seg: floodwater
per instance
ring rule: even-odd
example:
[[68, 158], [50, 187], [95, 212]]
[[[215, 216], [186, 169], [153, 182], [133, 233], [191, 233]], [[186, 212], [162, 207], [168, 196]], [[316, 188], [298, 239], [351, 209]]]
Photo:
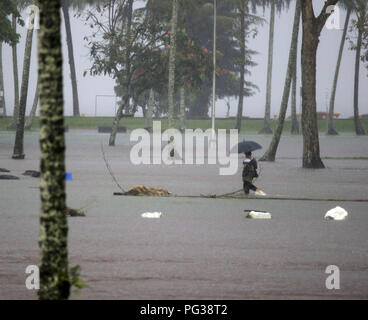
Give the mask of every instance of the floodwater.
[[[187, 197], [160, 198], [156, 197], [127, 197], [113, 196], [113, 192], [120, 191], [109, 174], [102, 156], [101, 143], [110, 166], [121, 186], [126, 189], [138, 184], [167, 189], [175, 194], [183, 196], [197, 196], [201, 194], [223, 194], [241, 189], [241, 167], [236, 175], [219, 176], [219, 165], [132, 165], [130, 159], [131, 142], [128, 134], [118, 134], [117, 147], [107, 147], [108, 135], [92, 131], [72, 130], [66, 134], [67, 146], [67, 170], [73, 173], [73, 181], [67, 181], [67, 205], [74, 208], [87, 207], [87, 217], [69, 217], [69, 253], [70, 265], [81, 265], [82, 277], [88, 284], [80, 296], [73, 294], [71, 299], [317, 299], [368, 299], [368, 203], [352, 201], [356, 199], [368, 199], [368, 144], [368, 137], [345, 135], [334, 137], [321, 136], [321, 153], [327, 170], [306, 170], [301, 168], [302, 138], [286, 135], [281, 141], [277, 161], [273, 163], [261, 163], [261, 176], [255, 183], [268, 194], [295, 198], [299, 197], [317, 199], [313, 201], [255, 199], [211, 199]], [[27, 133], [25, 139], [26, 160], [20, 161], [10, 160], [15, 133], [0, 132], [0, 167], [10, 169], [12, 174], [19, 176], [22, 180], [12, 181], [0, 180], [0, 299], [36, 299], [36, 292], [27, 290], [25, 269], [29, 265], [37, 265], [39, 261], [38, 237], [39, 229], [39, 201], [38, 179], [20, 175], [26, 170], [38, 170], [38, 133]], [[326, 267], [334, 264], [340, 268], [340, 290], [326, 289]], [[346, 221], [323, 221], [324, 212], [338, 205], [344, 207], [350, 214]], [[262, 221], [245, 219], [244, 209], [268, 210], [272, 213], [274, 219]], [[247, 139], [257, 141], [266, 148], [270, 140], [269, 136], [247, 135]], [[161, 219], [143, 219], [140, 214], [148, 211], [162, 211]], [[319, 201], [331, 198], [351, 201]], [[255, 157], [261, 156], [262, 152], [257, 150]]]

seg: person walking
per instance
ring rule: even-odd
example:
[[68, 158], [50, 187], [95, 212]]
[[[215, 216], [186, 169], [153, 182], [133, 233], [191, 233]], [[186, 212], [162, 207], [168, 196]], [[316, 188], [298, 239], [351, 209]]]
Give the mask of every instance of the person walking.
[[256, 187], [253, 183], [254, 178], [258, 178], [258, 176], [259, 176], [257, 172], [258, 166], [256, 159], [252, 157], [252, 153], [250, 152], [246, 152], [245, 155], [246, 158], [244, 159], [243, 164], [242, 178], [243, 180], [243, 188], [245, 195], [249, 195], [250, 191], [251, 190], [255, 192], [255, 195], [262, 196], [266, 196], [266, 193]]

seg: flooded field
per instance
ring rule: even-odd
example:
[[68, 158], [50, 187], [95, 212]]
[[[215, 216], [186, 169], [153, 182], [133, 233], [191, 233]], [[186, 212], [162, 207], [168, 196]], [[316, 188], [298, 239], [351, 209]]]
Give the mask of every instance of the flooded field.
[[[358, 202], [353, 200], [368, 200], [368, 137], [357, 137], [348, 134], [335, 137], [321, 136], [321, 155], [327, 168], [323, 170], [306, 170], [301, 168], [302, 137], [286, 136], [281, 140], [277, 162], [260, 164], [261, 175], [255, 184], [271, 196], [282, 196], [285, 200], [257, 199], [212, 199], [188, 197], [157, 198], [153, 197], [126, 197], [112, 196], [118, 189], [108, 172], [102, 154], [101, 143], [109, 164], [121, 186], [126, 189], [138, 184], [167, 189], [178, 196], [220, 195], [241, 189], [241, 166], [236, 175], [219, 176], [219, 165], [132, 165], [130, 159], [131, 142], [128, 134], [118, 135], [117, 147], [107, 147], [108, 135], [91, 131], [73, 130], [66, 134], [67, 146], [67, 170], [73, 173], [73, 181], [67, 181], [67, 205], [74, 208], [87, 207], [87, 217], [69, 218], [69, 249], [70, 265], [81, 265], [82, 277], [88, 284], [80, 296], [72, 294], [72, 299], [243, 299], [348, 298], [368, 299], [368, 202]], [[26, 170], [38, 170], [39, 145], [37, 133], [27, 133], [25, 139], [25, 161], [11, 160], [14, 133], [0, 132], [0, 167], [8, 169], [22, 179], [15, 181], [0, 181], [0, 299], [34, 299], [37, 295], [25, 288], [25, 270], [28, 265], [38, 264], [39, 200], [38, 179], [20, 175]], [[331, 264], [340, 268], [340, 290], [327, 290], [325, 283], [327, 276], [325, 270]], [[326, 211], [338, 205], [344, 207], [350, 214], [346, 221], [327, 222], [322, 219]], [[244, 209], [268, 210], [273, 216], [273, 220], [261, 221], [245, 219]], [[163, 211], [161, 219], [142, 219], [140, 214], [147, 211]], [[245, 139], [258, 141], [266, 149], [270, 140], [268, 136], [249, 135]], [[312, 200], [286, 200], [300, 197]], [[256, 158], [262, 155], [262, 150], [255, 153]], [[323, 201], [327, 199], [334, 199], [342, 201]]]

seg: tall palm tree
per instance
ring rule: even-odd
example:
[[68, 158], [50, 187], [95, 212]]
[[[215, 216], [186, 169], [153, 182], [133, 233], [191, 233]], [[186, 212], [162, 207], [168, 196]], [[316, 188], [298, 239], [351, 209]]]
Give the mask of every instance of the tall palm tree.
[[[73, 44], [71, 28], [69, 12], [70, 7], [81, 11], [88, 5], [99, 3], [103, 2], [103, 0], [87, 0], [83, 1], [69, 0], [62, 0], [61, 5], [63, 13], [64, 20], [66, 32], [66, 39], [68, 51], [70, 71], [71, 81], [72, 86], [73, 108], [73, 116], [80, 116], [79, 103], [76, 75], [74, 56]], [[27, 129], [31, 129], [36, 112], [38, 104], [39, 99], [38, 80], [35, 93], [33, 102], [29, 117], [26, 122], [25, 127]]]
[[239, 16], [240, 24], [240, 42], [239, 40], [240, 48], [240, 55], [242, 60], [245, 60], [241, 64], [240, 73], [239, 94], [238, 107], [236, 123], [235, 127], [239, 132], [241, 129], [243, 113], [244, 95], [245, 73], [245, 67], [243, 63], [245, 63], [246, 56], [245, 39], [246, 35], [245, 34], [246, 30], [245, 29], [245, 21], [246, 11], [248, 6], [249, 0], [237, 0]]
[[295, 75], [295, 69], [296, 65], [298, 37], [299, 33], [299, 28], [301, 12], [301, 0], [296, 0], [296, 4], [294, 20], [291, 43], [290, 47], [289, 56], [288, 67], [285, 82], [283, 96], [280, 109], [277, 128], [274, 133], [273, 138], [268, 149], [264, 155], [260, 160], [263, 161], [275, 161], [276, 154], [279, 143], [283, 129], [285, 117], [289, 99], [290, 93], [290, 89], [292, 80]]
[[40, 183], [41, 197], [41, 215], [40, 220], [41, 228], [39, 244], [41, 253], [40, 272], [40, 289], [37, 296], [42, 300], [53, 300], [68, 299], [70, 291], [70, 285], [68, 267], [68, 258], [67, 239], [68, 229], [66, 213], [65, 174], [65, 154], [62, 77], [62, 51], [60, 29], [60, 0], [39, 0], [40, 14], [39, 48], [38, 53], [39, 66], [40, 114], [41, 119], [40, 140], [41, 153], [40, 157], [41, 179]]
[[72, 87], [73, 109], [73, 116], [77, 117], [80, 116], [79, 98], [76, 72], [74, 56], [73, 41], [69, 12], [70, 8], [77, 10], [80, 12], [84, 10], [88, 5], [94, 5], [98, 4], [107, 3], [109, 0], [61, 0], [61, 6], [63, 13], [66, 35], [66, 40], [68, 52], [70, 72], [71, 82]]
[[[17, 5], [14, 0], [2, 0], [0, 3], [0, 51], [1, 57], [0, 61], [1, 73], [0, 78], [1, 82], [1, 86], [2, 96], [4, 94], [3, 70], [2, 69], [2, 44], [7, 43], [12, 46], [14, 46], [18, 43], [19, 39], [19, 35], [14, 27], [13, 22], [16, 24], [17, 20], [21, 24], [23, 24], [23, 20], [20, 18], [20, 14]], [[3, 96], [1, 98], [4, 110], [3, 110], [6, 114], [5, 98]], [[12, 22], [7, 18], [12, 15]]]
[[0, 108], [4, 110], [0, 110], [4, 113], [2, 114], [0, 114], [0, 116], [6, 116], [6, 112], [5, 95], [4, 84], [3, 73], [2, 54], [2, 42], [0, 42]]
[[25, 129], [31, 129], [36, 112], [39, 100], [39, 87], [38, 89], [39, 83], [39, 79], [37, 79], [36, 89], [32, 106], [29, 117], [26, 122], [25, 127]]
[[342, 58], [349, 23], [351, 14], [353, 7], [353, 2], [350, 0], [341, 1], [341, 3], [347, 10], [345, 22], [341, 40], [340, 45], [336, 67], [332, 88], [330, 100], [327, 131], [327, 135], [338, 135], [338, 133], [334, 127], [333, 120], [334, 119], [335, 101], [336, 94], [339, 75]]
[[[14, 105], [12, 122], [8, 126], [9, 129], [15, 129], [17, 123], [19, 112], [19, 76], [18, 65], [17, 50], [17, 46], [18, 42], [14, 42], [12, 45], [12, 51], [13, 71], [14, 93]], [[23, 10], [32, 3], [32, 0], [12, 0], [17, 7], [19, 11]], [[17, 32], [17, 24], [23, 25], [23, 21], [20, 18], [18, 14], [12, 13], [12, 27], [15, 33]]]
[[273, 56], [274, 37], [275, 19], [275, 15], [276, 11], [280, 13], [285, 7], [289, 8], [290, 0], [271, 0], [261, 1], [253, 0], [254, 5], [261, 5], [264, 9], [265, 5], [271, 6], [270, 13], [269, 34], [268, 57], [267, 79], [266, 94], [265, 114], [264, 119], [264, 123], [263, 127], [260, 131], [260, 133], [265, 134], [272, 134], [271, 124], [270, 120], [271, 116], [271, 105], [272, 83]]
[[17, 12], [17, 10], [13, 3], [9, 0], [2, 0], [0, 3], [0, 117], [6, 116], [6, 112], [5, 95], [4, 88], [3, 65], [3, 58], [2, 53], [3, 43], [7, 43], [11, 44], [17, 42], [18, 35], [16, 33], [12, 28], [11, 24], [8, 18], [8, 16]]
[[71, 81], [72, 86], [73, 106], [73, 116], [80, 116], [79, 103], [77, 83], [76, 76], [75, 64], [74, 59], [73, 44], [71, 28], [69, 13], [69, 8], [71, 4], [69, 0], [62, 0], [61, 3], [65, 25], [66, 33], [66, 39], [68, 51], [70, 71]]
[[357, 29], [358, 35], [355, 46], [352, 48], [356, 50], [355, 66], [354, 87], [354, 120], [355, 130], [357, 135], [365, 135], [366, 133], [361, 123], [359, 116], [359, 90], [360, 68], [361, 54], [363, 39], [363, 35], [367, 34], [368, 24], [368, 0], [353, 0], [354, 6], [356, 11], [357, 19], [356, 21], [353, 21], [353, 27]]
[[[24, 56], [23, 69], [20, 100], [18, 116], [16, 124], [16, 133], [13, 153], [12, 158], [15, 159], [24, 159], [24, 147], [23, 143], [24, 137], [25, 113], [28, 94], [28, 89], [30, 69], [31, 58], [33, 38], [33, 26], [27, 30], [25, 50]], [[32, 26], [34, 22], [34, 16], [31, 22]], [[35, 5], [36, 1], [33, 2]]]
[[171, 27], [170, 40], [169, 63], [168, 98], [168, 128], [171, 128], [173, 126], [174, 108], [174, 97], [175, 75], [176, 41], [177, 28], [178, 14], [178, 0], [172, 0], [172, 10]]
[[272, 134], [272, 131], [270, 123], [271, 103], [272, 81], [273, 56], [274, 31], [275, 19], [275, 0], [271, 0], [270, 22], [269, 25], [269, 34], [268, 57], [267, 77], [266, 96], [266, 100], [264, 120], [264, 126], [259, 132], [265, 134]]
[[[16, 128], [16, 123], [18, 118], [19, 110], [19, 84], [18, 69], [17, 48], [17, 43], [12, 44], [12, 52], [13, 70], [14, 92], [14, 108], [12, 121], [9, 127], [13, 129]], [[17, 30], [17, 19], [15, 15], [13, 13], [12, 18], [12, 26], [14, 31], [16, 32]]]
[[297, 68], [298, 62], [297, 53], [296, 51], [295, 63], [294, 68], [292, 81], [291, 106], [291, 134], [298, 135], [300, 132], [299, 122], [298, 122], [296, 110], [296, 106], [297, 86]]

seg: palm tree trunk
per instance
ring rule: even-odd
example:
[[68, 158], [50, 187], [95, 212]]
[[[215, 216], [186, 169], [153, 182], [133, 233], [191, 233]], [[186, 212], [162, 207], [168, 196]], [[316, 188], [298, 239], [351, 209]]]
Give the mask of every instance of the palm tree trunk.
[[127, 38], [126, 56], [125, 63], [125, 79], [123, 80], [123, 84], [125, 87], [125, 92], [122, 103], [120, 104], [115, 117], [113, 124], [112, 129], [109, 140], [109, 146], [115, 146], [115, 142], [120, 120], [122, 116], [122, 110], [128, 108], [130, 100], [130, 95], [131, 87], [130, 89], [131, 77], [131, 62], [130, 58], [131, 50], [131, 30], [133, 14], [133, 4], [134, 0], [129, 0], [128, 5], [127, 28], [126, 38]]
[[[19, 108], [19, 84], [18, 69], [17, 48], [17, 44], [14, 44], [12, 47], [13, 72], [14, 84], [14, 105], [13, 118], [11, 123], [8, 128], [14, 129], [16, 128], [17, 118], [18, 120]], [[16, 18], [14, 14], [12, 16], [12, 27], [14, 31], [15, 32], [16, 32], [17, 24]]]
[[270, 123], [271, 105], [272, 82], [273, 55], [274, 34], [275, 16], [275, 0], [271, 0], [271, 13], [269, 31], [269, 43], [268, 60], [267, 81], [266, 102], [265, 109], [264, 126], [259, 133], [266, 134], [272, 134], [272, 131]]
[[153, 89], [150, 89], [148, 105], [146, 113], [146, 129], [152, 132], [153, 126], [153, 117], [152, 119], [153, 113], [154, 97], [154, 93]]
[[324, 165], [320, 157], [319, 136], [318, 130], [316, 98], [316, 58], [321, 26], [315, 24], [317, 23], [314, 14], [312, 1], [308, 0], [303, 0], [302, 12], [303, 30], [302, 53], [302, 122], [303, 144], [303, 168], [324, 168]]
[[248, 5], [248, 1], [244, 2], [245, 1], [240, 1], [238, 9], [239, 10], [240, 26], [240, 42], [239, 40], [241, 60], [240, 67], [240, 76], [239, 91], [239, 95], [237, 115], [235, 128], [240, 132], [241, 131], [242, 123], [243, 112], [244, 96], [245, 73], [245, 58], [246, 60], [245, 53], [245, 9]]
[[180, 122], [180, 131], [183, 132], [185, 131], [186, 127], [185, 102], [185, 89], [186, 88], [182, 87], [180, 89], [180, 116], [179, 114]]
[[40, 251], [40, 289], [37, 296], [42, 300], [53, 300], [68, 299], [70, 292], [70, 286], [68, 266], [68, 248], [67, 243], [68, 227], [66, 213], [65, 168], [65, 152], [62, 77], [62, 51], [60, 29], [61, 20], [60, 13], [60, 0], [39, 0], [40, 14], [40, 24], [38, 54], [39, 68], [40, 112], [41, 123], [40, 134], [40, 167], [41, 173], [40, 184], [41, 198], [40, 237], [39, 241]]
[[356, 53], [355, 66], [354, 89], [354, 118], [355, 130], [357, 135], [365, 135], [365, 131], [363, 127], [362, 126], [359, 116], [359, 88], [360, 66], [360, 60], [361, 54], [362, 40], [364, 27], [362, 26], [364, 22], [359, 21], [363, 19], [361, 18], [358, 20], [358, 35]]
[[12, 158], [15, 159], [24, 159], [24, 147], [23, 143], [24, 137], [25, 113], [28, 93], [29, 78], [31, 58], [33, 37], [33, 28], [27, 31], [25, 51], [24, 55], [23, 72], [22, 77], [21, 92], [18, 117], [16, 125], [16, 134], [14, 148]]
[[171, 28], [170, 41], [169, 64], [169, 80], [168, 87], [168, 128], [171, 128], [173, 126], [174, 108], [174, 102], [175, 72], [176, 50], [176, 34], [178, 14], [178, 0], [172, 0], [172, 13]]
[[33, 120], [35, 116], [39, 99], [39, 80], [37, 80], [37, 83], [36, 90], [35, 94], [31, 111], [29, 117], [26, 122], [25, 127], [25, 129], [29, 130], [32, 128]]
[[285, 82], [283, 96], [280, 109], [277, 127], [270, 145], [267, 151], [264, 155], [259, 161], [275, 161], [276, 154], [277, 150], [280, 140], [283, 129], [286, 112], [290, 95], [290, 91], [292, 79], [293, 75], [295, 74], [296, 56], [298, 40], [300, 19], [301, 11], [301, 4], [300, 0], [296, 0], [296, 5], [292, 35], [291, 43], [290, 48], [288, 66]]
[[69, 13], [69, 0], [62, 0], [62, 7], [65, 25], [66, 31], [66, 39], [68, 51], [70, 69], [71, 77], [72, 90], [73, 100], [73, 116], [80, 116], [78, 93], [75, 65], [74, 58], [73, 47], [71, 27]]
[[338, 80], [341, 63], [344, 48], [346, 36], [348, 28], [351, 12], [351, 11], [350, 7], [347, 11], [347, 12], [343, 33], [341, 40], [340, 46], [337, 63], [335, 73], [330, 101], [328, 120], [327, 135], [338, 135], [338, 133], [335, 129], [333, 124], [334, 112], [335, 100]]
[[0, 116], [4, 116], [5, 117], [7, 115], [6, 110], [5, 98], [4, 83], [3, 74], [2, 55], [2, 42], [0, 42], [0, 110], [2, 111], [2, 115], [0, 112]]
[[[291, 105], [291, 134], [299, 135], [300, 134], [300, 130], [299, 123], [297, 118], [296, 107], [297, 86], [297, 64], [298, 66], [297, 59], [298, 61], [297, 56], [298, 49], [295, 54], [295, 61], [293, 74], [292, 85], [292, 95], [291, 100], [292, 98]], [[296, 41], [298, 42], [298, 38]]]

